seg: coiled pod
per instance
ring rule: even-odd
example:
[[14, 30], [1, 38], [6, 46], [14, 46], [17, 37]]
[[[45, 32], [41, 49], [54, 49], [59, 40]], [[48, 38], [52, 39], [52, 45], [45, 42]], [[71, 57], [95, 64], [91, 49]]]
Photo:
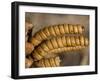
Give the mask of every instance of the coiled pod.
[[27, 42], [25, 44], [25, 51], [26, 55], [29, 55], [33, 50], [33, 45], [31, 43]]
[[42, 29], [39, 31], [32, 37], [31, 42], [32, 43], [34, 47], [38, 45], [44, 40], [48, 39], [50, 37], [62, 35], [67, 34], [82, 34], [84, 31], [84, 27], [82, 25], [78, 25], [66, 24], [61, 24], [59, 25], [53, 25], [49, 27], [44, 27], [46, 28]]
[[86, 37], [82, 36], [61, 36], [59, 37], [55, 37], [45, 41], [38, 46], [36, 47], [38, 48], [35, 48], [32, 54], [33, 58], [36, 58], [34, 59], [39, 60], [45, 57], [47, 54], [56, 53], [64, 52], [65, 50], [65, 52], [70, 51], [74, 51], [75, 49], [75, 51], [86, 47], [86, 45], [87, 47], [89, 42], [88, 39]]
[[25, 58], [25, 68], [30, 68], [31, 67], [33, 63], [33, 60], [30, 56], [29, 58]]
[[36, 62], [35, 63], [37, 67], [56, 67], [60, 66], [60, 63], [61, 61], [58, 55], [57, 57], [47, 58], [49, 59], [45, 58], [47, 59], [42, 59]]

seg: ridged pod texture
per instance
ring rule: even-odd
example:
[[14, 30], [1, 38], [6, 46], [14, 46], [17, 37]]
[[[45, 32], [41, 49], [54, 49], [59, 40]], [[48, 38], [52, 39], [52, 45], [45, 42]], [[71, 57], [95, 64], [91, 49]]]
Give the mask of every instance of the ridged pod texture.
[[60, 24], [58, 25], [54, 25], [46, 27], [37, 32], [31, 39], [31, 43], [32, 43], [34, 47], [38, 45], [44, 40], [48, 39], [49, 37], [58, 36], [66, 34], [82, 34], [84, 31], [84, 27], [81, 25], [65, 24]]
[[33, 58], [36, 58], [34, 59], [39, 60], [43, 58], [48, 54], [57, 53], [70, 51], [79, 50], [88, 46], [89, 44], [88, 38], [87, 38], [83, 36], [58, 36], [60, 37], [55, 37], [45, 41], [35, 48], [32, 54]]
[[35, 63], [37, 67], [56, 67], [60, 66], [60, 64], [61, 60], [60, 60], [59, 56], [55, 57], [54, 57], [46, 59], [42, 59], [36, 62]]

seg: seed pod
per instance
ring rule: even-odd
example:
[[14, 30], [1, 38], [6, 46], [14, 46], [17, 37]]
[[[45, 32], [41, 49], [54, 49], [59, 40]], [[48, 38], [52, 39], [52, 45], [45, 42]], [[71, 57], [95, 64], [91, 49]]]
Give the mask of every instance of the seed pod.
[[32, 30], [33, 25], [31, 21], [28, 20], [28, 22], [26, 19], [25, 24], [25, 32], [26, 36], [28, 32], [31, 28]]
[[33, 50], [33, 45], [31, 43], [27, 42], [25, 44], [25, 51], [26, 55], [32, 54], [31, 53]]
[[35, 63], [37, 67], [56, 67], [60, 66], [60, 62], [61, 62], [60, 58], [57, 56], [58, 57], [54, 57], [46, 59], [42, 59], [36, 62]]
[[38, 45], [44, 40], [48, 39], [49, 37], [58, 36], [66, 34], [82, 34], [84, 31], [84, 27], [80, 25], [64, 24], [59, 24], [61, 25], [54, 25], [44, 28], [39, 31], [32, 37], [30, 41], [31, 41], [31, 42], [34, 46], [34, 47]]
[[25, 23], [25, 27], [26, 31], [30, 30], [31, 29], [33, 25], [32, 22], [30, 22], [26, 21]]
[[32, 66], [33, 62], [32, 58], [25, 58], [25, 68], [30, 68]]
[[[86, 47], [87, 45], [88, 47], [88, 39], [86, 37], [82, 36], [61, 36], [59, 37], [55, 37], [50, 39], [46, 41], [45, 41], [38, 46], [36, 47], [38, 48], [35, 48], [32, 54], [33, 57], [37, 60], [39, 60], [43, 58], [48, 54], [55, 53], [53, 54], [62, 52], [66, 51], [64, 52], [70, 51], [74, 51], [79, 50]], [[57, 46], [54, 46], [55, 45]]]

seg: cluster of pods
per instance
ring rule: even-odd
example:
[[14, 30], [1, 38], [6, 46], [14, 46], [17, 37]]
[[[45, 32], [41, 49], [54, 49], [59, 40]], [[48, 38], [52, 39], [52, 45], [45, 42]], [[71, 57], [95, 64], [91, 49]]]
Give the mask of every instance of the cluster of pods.
[[[34, 34], [33, 36], [29, 34], [29, 37], [27, 41], [26, 42], [26, 55], [25, 66], [26, 68], [33, 67], [57, 67], [61, 65], [61, 60], [59, 55], [63, 53], [62, 52], [74, 51], [81, 50], [87, 47], [88, 47], [89, 43], [89, 39], [85, 36], [83, 34], [85, 30], [84, 26], [83, 26], [79, 24], [60, 24], [56, 25], [53, 25], [45, 27], [44, 27]], [[26, 37], [28, 34], [27, 32]]]

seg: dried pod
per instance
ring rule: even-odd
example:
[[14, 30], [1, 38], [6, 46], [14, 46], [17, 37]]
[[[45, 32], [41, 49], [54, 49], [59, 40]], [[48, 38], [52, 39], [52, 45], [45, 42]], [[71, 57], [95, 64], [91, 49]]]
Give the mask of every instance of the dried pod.
[[32, 54], [31, 53], [33, 50], [33, 45], [31, 43], [27, 42], [25, 44], [25, 51], [26, 55]]
[[27, 36], [27, 32], [31, 29], [32, 29], [33, 25], [32, 22], [26, 21], [25, 24], [25, 33]]
[[60, 64], [61, 60], [60, 60], [59, 56], [55, 57], [54, 57], [46, 59], [42, 59], [36, 62], [35, 63], [37, 67], [56, 67], [60, 66]]
[[32, 66], [33, 62], [32, 58], [25, 58], [25, 68], [30, 68]]
[[32, 54], [33, 58], [36, 58], [34, 59], [39, 60], [43, 58], [48, 54], [55, 53], [53, 54], [63, 52], [66, 51], [64, 52], [68, 51], [72, 51], [76, 50], [74, 51], [79, 50], [86, 47], [86, 45], [87, 47], [89, 42], [88, 39], [86, 37], [82, 36], [61, 36], [59, 37], [55, 37], [51, 39], [45, 41], [35, 48]]
[[47, 27], [44, 28], [39, 31], [31, 38], [31, 42], [34, 46], [34, 47], [38, 45], [44, 40], [48, 39], [50, 37], [62, 35], [67, 34], [82, 34], [84, 31], [84, 27], [80, 25], [64, 24], [59, 24], [61, 25], [54, 25]]

